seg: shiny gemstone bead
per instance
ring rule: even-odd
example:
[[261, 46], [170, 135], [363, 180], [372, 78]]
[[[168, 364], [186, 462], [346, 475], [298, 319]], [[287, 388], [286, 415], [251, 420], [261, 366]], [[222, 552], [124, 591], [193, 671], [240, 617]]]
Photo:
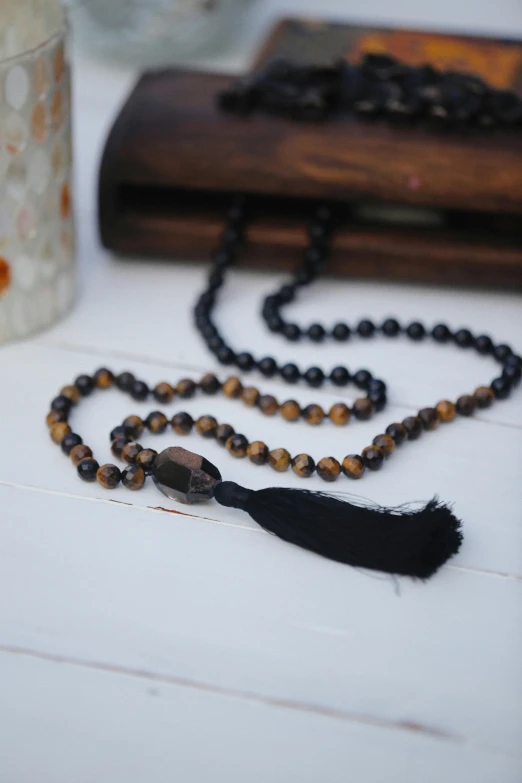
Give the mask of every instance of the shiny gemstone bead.
[[324, 380], [324, 373], [320, 368], [316, 367], [310, 367], [304, 374], [304, 378], [308, 385], [314, 388], [318, 388], [323, 384]]
[[279, 406], [276, 398], [271, 395], [261, 395], [258, 400], [258, 406], [263, 413], [268, 416], [274, 415], [277, 411]]
[[292, 470], [300, 477], [306, 478], [311, 476], [315, 469], [315, 462], [311, 456], [303, 453], [295, 456], [291, 461]]
[[234, 429], [230, 424], [222, 423], [224, 424], [219, 424], [216, 430], [216, 439], [221, 446], [225, 446], [227, 441], [229, 437], [235, 433]]
[[145, 448], [137, 455], [135, 464], [142, 468], [147, 475], [150, 474], [156, 458], [157, 456], [157, 451], [149, 448]]
[[227, 379], [222, 386], [222, 390], [225, 396], [231, 398], [238, 398], [243, 388], [239, 377], [233, 376]]
[[473, 336], [471, 332], [467, 328], [463, 328], [458, 330], [454, 335], [454, 340], [457, 346], [464, 348], [470, 347], [473, 343]]
[[491, 383], [491, 388], [494, 394], [497, 399], [506, 399], [509, 395], [511, 391], [511, 384], [505, 377], [499, 377], [494, 379]]
[[84, 374], [77, 377], [75, 381], [75, 385], [78, 389], [80, 394], [82, 397], [89, 396], [92, 392], [94, 388], [94, 381], [92, 377]]
[[57, 411], [52, 410], [47, 414], [46, 421], [47, 425], [50, 429], [54, 424], [61, 422], [67, 422], [68, 415], [68, 411]]
[[126, 488], [134, 491], [142, 488], [145, 482], [145, 472], [140, 466], [132, 464], [123, 470], [121, 479], [122, 483]]
[[211, 373], [207, 373], [200, 379], [199, 385], [203, 393], [208, 395], [212, 395], [217, 393], [220, 389], [221, 385], [218, 379], [215, 375]]
[[125, 436], [130, 439], [134, 439], [139, 437], [142, 433], [144, 429], [144, 423], [140, 416], [134, 415], [130, 415], [124, 419], [122, 426], [123, 426]]
[[97, 472], [99, 468], [99, 465], [97, 461], [91, 457], [86, 457], [79, 462], [77, 466], [77, 470], [79, 477], [83, 480], [87, 482], [93, 482], [96, 480]]
[[69, 455], [74, 466], [77, 467], [80, 461], [85, 458], [93, 456], [92, 451], [89, 447], [84, 444], [74, 446]]
[[179, 447], [170, 447], [161, 452], [157, 457], [151, 474], [154, 482], [160, 491], [170, 498], [186, 503], [200, 502], [212, 498], [216, 484], [221, 480], [221, 474], [215, 466], [203, 457]]
[[280, 409], [280, 414], [288, 421], [296, 421], [300, 418], [301, 412], [301, 408], [297, 401], [293, 400], [288, 400], [281, 404]]
[[143, 401], [147, 399], [149, 394], [149, 387], [145, 382], [140, 380], [136, 380], [130, 390], [130, 394], [132, 398], [138, 401]]
[[441, 343], [445, 343], [449, 341], [451, 337], [451, 332], [447, 326], [443, 324], [438, 324], [433, 327], [431, 334], [435, 341]]
[[381, 448], [377, 446], [369, 446], [364, 448], [362, 452], [362, 456], [365, 464], [368, 469], [373, 470], [378, 470], [382, 466], [384, 459], [384, 454]]
[[393, 337], [398, 335], [400, 331], [400, 326], [397, 320], [392, 318], [389, 318], [384, 321], [381, 327], [383, 334], [389, 337]]
[[459, 414], [465, 416], [471, 416], [474, 412], [476, 408], [476, 402], [475, 398], [471, 395], [463, 395], [458, 398], [456, 405], [456, 409]]
[[162, 404], [167, 404], [171, 402], [174, 396], [174, 389], [169, 383], [165, 382], [159, 382], [154, 388], [152, 392], [154, 399], [158, 402]]
[[173, 416], [171, 421], [171, 425], [174, 431], [178, 434], [182, 435], [190, 433], [192, 429], [194, 422], [192, 416], [185, 412], [179, 412]]
[[129, 372], [123, 372], [117, 376], [116, 380], [116, 384], [118, 388], [122, 391], [130, 393], [133, 387], [136, 380], [134, 375]]
[[72, 403], [70, 399], [64, 395], [59, 395], [53, 399], [51, 403], [51, 410], [62, 413], [68, 414], [72, 406]]
[[407, 437], [407, 432], [404, 426], [400, 423], [391, 423], [386, 429], [386, 434], [390, 436], [394, 441], [396, 445], [401, 445]]
[[407, 433], [408, 440], [415, 440], [419, 438], [422, 432], [422, 424], [420, 419], [416, 416], [409, 416], [404, 419], [402, 423]]
[[421, 323], [417, 322], [411, 322], [406, 329], [406, 333], [409, 338], [415, 341], [419, 341], [423, 339], [426, 333], [424, 327]]
[[496, 345], [493, 350], [493, 353], [496, 359], [501, 362], [504, 362], [508, 356], [512, 355], [512, 350], [509, 345], [503, 344]]
[[119, 468], [112, 464], [103, 464], [98, 470], [96, 476], [98, 482], [103, 488], [112, 489], [117, 487], [121, 479], [121, 472]]
[[475, 400], [478, 408], [483, 409], [490, 407], [494, 399], [494, 395], [493, 391], [490, 387], [482, 386], [476, 389], [474, 393]]
[[82, 444], [82, 438], [77, 434], [72, 432], [65, 435], [61, 442], [61, 448], [64, 453], [69, 456], [73, 448], [77, 446]]
[[121, 458], [126, 462], [130, 464], [134, 464], [138, 455], [143, 448], [140, 444], [134, 441], [126, 443], [121, 452]]
[[285, 338], [290, 341], [294, 342], [298, 341], [301, 337], [301, 329], [297, 324], [293, 323], [285, 323], [282, 328], [282, 332]]
[[121, 436], [116, 438], [112, 441], [111, 450], [114, 456], [120, 459], [122, 458], [122, 453], [123, 449], [128, 442], [128, 438]]
[[307, 334], [310, 340], [316, 342], [320, 342], [324, 340], [325, 336], [325, 331], [324, 327], [320, 324], [315, 323], [311, 325], [308, 329]]
[[332, 336], [336, 341], [343, 342], [349, 339], [351, 331], [348, 325], [344, 323], [337, 323], [332, 330]]
[[56, 422], [50, 429], [50, 434], [52, 439], [56, 444], [60, 445], [66, 435], [72, 432], [71, 428], [67, 422]]
[[258, 368], [264, 377], [270, 378], [274, 376], [277, 371], [277, 364], [272, 357], [265, 357], [258, 362]]
[[255, 362], [253, 356], [248, 352], [242, 352], [236, 355], [236, 366], [243, 371], [247, 372], [251, 370], [254, 366]]
[[60, 394], [68, 398], [72, 405], [76, 405], [79, 401], [81, 396], [78, 388], [74, 385], [66, 385], [61, 389]]
[[268, 459], [269, 450], [265, 443], [261, 441], [256, 441], [249, 444], [247, 448], [247, 455], [250, 461], [254, 464], [259, 465], [263, 465], [267, 463]]
[[280, 373], [283, 379], [288, 383], [296, 383], [300, 377], [300, 373], [298, 368], [295, 364], [291, 363], [287, 363], [281, 368]]
[[303, 410], [303, 416], [307, 423], [311, 425], [316, 425], [320, 424], [323, 420], [325, 416], [324, 410], [320, 405], [312, 403], [306, 406]]
[[357, 327], [357, 332], [359, 336], [367, 338], [373, 336], [375, 332], [375, 326], [371, 320], [367, 319], [362, 319], [359, 323]]
[[339, 476], [341, 471], [341, 465], [334, 457], [324, 457], [317, 463], [316, 470], [317, 474], [325, 481], [331, 482], [336, 480]]
[[260, 395], [259, 390], [254, 387], [244, 387], [241, 392], [241, 399], [247, 406], [252, 407], [256, 405], [259, 399]]
[[180, 397], [184, 399], [191, 398], [195, 395], [196, 390], [196, 386], [195, 382], [191, 379], [181, 379], [176, 386], [176, 392]]
[[361, 389], [366, 390], [370, 381], [372, 380], [372, 375], [368, 370], [362, 369], [357, 371], [353, 377], [353, 381], [358, 388]]
[[359, 398], [354, 401], [352, 408], [352, 412], [355, 417], [359, 420], [366, 420], [370, 419], [374, 411], [374, 407], [372, 403], [369, 399], [365, 398]]
[[363, 459], [360, 455], [350, 454], [343, 459], [342, 466], [343, 473], [349, 478], [358, 479], [363, 476], [365, 469], [365, 464]]
[[330, 380], [335, 386], [342, 387], [346, 386], [349, 382], [351, 377], [349, 372], [346, 368], [342, 366], [337, 367], [333, 368], [330, 374]]
[[195, 427], [197, 432], [204, 437], [209, 439], [215, 437], [218, 424], [215, 418], [209, 415], [205, 415], [198, 418], [195, 423]]
[[114, 375], [109, 369], [105, 368], [100, 368], [94, 373], [93, 378], [96, 387], [102, 389], [106, 389], [112, 387], [115, 381]]
[[380, 434], [375, 437], [372, 442], [373, 444], [381, 449], [386, 459], [394, 452], [396, 446], [395, 442], [392, 437], [388, 434]]
[[436, 409], [431, 407], [427, 407], [419, 410], [418, 416], [420, 419], [424, 430], [430, 431], [435, 429], [440, 422], [440, 415]]
[[351, 412], [349, 408], [343, 403], [335, 403], [330, 409], [328, 415], [330, 419], [334, 424], [338, 426], [342, 426], [346, 425], [349, 421], [351, 416]]
[[442, 422], [451, 422], [455, 418], [456, 412], [456, 408], [455, 404], [450, 401], [446, 400], [441, 400], [436, 406], [436, 410]]
[[482, 355], [486, 355], [491, 353], [493, 349], [493, 343], [490, 337], [486, 335], [480, 335], [475, 338], [474, 342], [474, 346], [478, 353]]
[[[127, 437], [125, 431], [125, 429], [123, 425], [119, 425], [114, 428], [113, 429], [110, 434], [110, 438], [109, 438], [111, 442], [118, 437]], [[128, 438], [129, 440], [133, 438]]]
[[278, 472], [283, 472], [287, 470], [290, 464], [291, 459], [291, 455], [286, 449], [282, 448], [277, 448], [269, 452], [269, 463], [272, 468]]
[[227, 449], [231, 455], [237, 458], [242, 458], [246, 456], [248, 444], [248, 440], [244, 435], [236, 433], [232, 435], [227, 439], [226, 444]]
[[163, 433], [166, 429], [168, 424], [168, 419], [162, 412], [158, 411], [154, 411], [149, 414], [146, 419], [145, 423], [150, 432], [154, 434], [159, 434]]

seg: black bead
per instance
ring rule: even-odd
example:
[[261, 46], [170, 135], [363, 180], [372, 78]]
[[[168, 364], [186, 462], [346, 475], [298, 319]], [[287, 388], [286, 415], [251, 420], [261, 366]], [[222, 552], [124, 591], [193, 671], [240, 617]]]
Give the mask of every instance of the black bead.
[[363, 455], [363, 459], [366, 467], [371, 470], [378, 470], [382, 465], [384, 461], [384, 455], [381, 449], [377, 447], [368, 447], [368, 449], [365, 449]]
[[518, 367], [522, 368], [522, 358], [515, 354], [510, 354], [504, 361], [504, 368], [511, 367]]
[[292, 302], [295, 297], [295, 288], [291, 285], [284, 285], [280, 290], [278, 294], [279, 300], [280, 298], [281, 303], [288, 303]]
[[94, 388], [95, 383], [92, 377], [84, 374], [77, 377], [75, 381], [75, 384], [80, 392], [81, 396], [87, 396], [91, 394]]
[[258, 362], [258, 368], [262, 375], [269, 378], [274, 376], [277, 371], [278, 367], [276, 361], [271, 357], [265, 357]]
[[350, 337], [351, 331], [348, 325], [343, 323], [338, 323], [333, 327], [332, 332], [332, 337], [336, 340], [340, 342], [346, 341]]
[[436, 342], [443, 343], [448, 342], [451, 337], [451, 331], [446, 325], [442, 324], [438, 324], [433, 327], [431, 334], [433, 338]]
[[[321, 264], [324, 259], [325, 255], [324, 249], [319, 246], [313, 246], [307, 248], [304, 255], [306, 266], [307, 264], [308, 269], [316, 267]], [[299, 270], [298, 274], [304, 270]]]
[[276, 333], [280, 332], [283, 328], [284, 324], [283, 319], [277, 315], [269, 317], [266, 321], [268, 327], [271, 332]]
[[324, 327], [320, 324], [316, 323], [311, 325], [308, 329], [307, 333], [309, 338], [310, 339], [315, 342], [319, 342], [323, 341], [326, 333]]
[[235, 356], [234, 352], [227, 346], [224, 343], [216, 352], [216, 356], [220, 363], [225, 365], [229, 365], [233, 363]]
[[338, 366], [333, 369], [330, 374], [330, 380], [335, 386], [342, 387], [346, 386], [349, 382], [351, 377], [349, 372], [346, 368], [342, 366]]
[[116, 380], [116, 384], [119, 389], [125, 392], [130, 392], [134, 385], [135, 381], [135, 377], [132, 373], [128, 372], [123, 372], [117, 376]]
[[505, 399], [509, 396], [511, 389], [511, 384], [506, 378], [502, 377], [498, 377], [493, 380], [490, 385], [497, 399]]
[[385, 391], [369, 391], [368, 398], [372, 403], [376, 411], [378, 412], [382, 411], [385, 407], [387, 403], [387, 397]]
[[72, 406], [72, 402], [69, 398], [64, 395], [59, 395], [51, 401], [51, 410], [62, 413], [62, 412], [68, 414]]
[[467, 328], [463, 328], [458, 330], [454, 335], [454, 341], [456, 345], [462, 348], [466, 348], [470, 347], [473, 343], [473, 336], [471, 332]]
[[373, 336], [375, 332], [375, 326], [371, 320], [367, 319], [362, 319], [357, 326], [357, 332], [360, 336], [365, 338]]
[[207, 344], [209, 348], [213, 353], [219, 351], [223, 347], [224, 343], [222, 339], [219, 335], [215, 335], [215, 336], [208, 339]]
[[216, 327], [211, 323], [207, 322], [199, 329], [202, 335], [207, 341], [212, 337], [216, 336], [217, 332]]
[[242, 238], [242, 232], [237, 228], [233, 228], [229, 227], [231, 228], [226, 228], [222, 235], [222, 243], [226, 248], [230, 248], [232, 250], [241, 242]]
[[379, 379], [372, 378], [368, 383], [368, 388], [367, 386], [369, 392], [376, 392], [385, 393], [387, 388], [385, 382]]
[[353, 381], [357, 387], [361, 389], [366, 390], [370, 381], [372, 380], [372, 376], [370, 372], [362, 368], [353, 375]]
[[390, 435], [396, 444], [397, 445], [401, 445], [404, 441], [406, 437], [406, 431], [402, 424], [398, 423], [392, 423], [385, 430], [386, 434]]
[[316, 367], [311, 367], [306, 370], [303, 376], [308, 385], [315, 388], [319, 387], [323, 384], [325, 377], [323, 372], [320, 368]]
[[117, 425], [111, 432], [110, 434], [110, 438], [111, 444], [116, 438], [121, 437], [127, 437], [125, 429], [126, 428], [122, 425]]
[[493, 350], [493, 354], [498, 361], [503, 362], [512, 354], [512, 349], [508, 345], [504, 344], [500, 344], [495, 346]]
[[316, 274], [313, 270], [309, 269], [301, 269], [295, 274], [294, 279], [296, 285], [303, 286], [308, 284], [315, 278]]
[[66, 455], [70, 455], [70, 453], [74, 447], [83, 443], [82, 438], [77, 434], [72, 432], [65, 435], [61, 442], [61, 449]]
[[508, 366], [503, 369], [502, 373], [502, 377], [508, 381], [513, 387], [517, 385], [521, 381], [522, 372], [521, 368], [516, 366]]
[[400, 331], [400, 326], [397, 320], [393, 318], [388, 318], [382, 323], [381, 329], [384, 335], [389, 337], [393, 337], [398, 335]]
[[233, 254], [229, 251], [225, 249], [221, 249], [212, 254], [212, 263], [214, 267], [223, 268], [231, 264], [233, 260]]
[[493, 349], [493, 343], [490, 337], [486, 335], [480, 335], [475, 338], [474, 342], [474, 346], [478, 353], [482, 355], [486, 355], [491, 353]]
[[80, 478], [85, 481], [90, 482], [94, 482], [96, 479], [96, 475], [99, 468], [99, 463], [95, 459], [91, 458], [85, 458], [80, 461], [77, 467], [77, 471]]
[[136, 380], [130, 392], [132, 398], [138, 401], [146, 400], [149, 394], [149, 387], [144, 381]]
[[253, 356], [248, 352], [242, 352], [236, 355], [236, 366], [240, 369], [244, 371], [249, 371], [253, 368], [255, 364]]
[[300, 327], [296, 324], [292, 323], [285, 323], [282, 330], [283, 335], [289, 340], [293, 342], [298, 341], [301, 336], [301, 331]]
[[424, 326], [419, 322], [411, 322], [406, 329], [406, 333], [411, 340], [418, 341], [422, 340], [425, 336], [426, 332]]
[[300, 373], [298, 368], [295, 364], [291, 363], [287, 363], [281, 368], [280, 372], [281, 376], [286, 382], [291, 383], [296, 383], [300, 377]]

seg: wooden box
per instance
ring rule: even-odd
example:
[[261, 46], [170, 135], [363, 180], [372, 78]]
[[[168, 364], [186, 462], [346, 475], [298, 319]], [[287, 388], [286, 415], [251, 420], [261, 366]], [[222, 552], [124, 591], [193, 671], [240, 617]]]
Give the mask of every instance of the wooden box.
[[[231, 195], [240, 192], [253, 196], [256, 214], [240, 264], [277, 269], [294, 267], [306, 240], [305, 224], [315, 204], [325, 200], [342, 204], [349, 217], [336, 234], [329, 273], [346, 276], [475, 285], [522, 286], [522, 129], [486, 131], [479, 129], [438, 134], [423, 127], [397, 127], [383, 121], [367, 122], [352, 115], [322, 123], [301, 123], [270, 116], [234, 117], [216, 108], [216, 95], [236, 77], [171, 69], [142, 76], [116, 120], [107, 141], [100, 172], [99, 213], [102, 244], [116, 252], [207, 260], [220, 234]], [[341, 55], [357, 62], [364, 51], [388, 52], [412, 64], [429, 62], [439, 67], [473, 71], [496, 86], [522, 92], [522, 43], [286, 20], [279, 24], [255, 63], [256, 67], [278, 53], [306, 61], [329, 61]]]

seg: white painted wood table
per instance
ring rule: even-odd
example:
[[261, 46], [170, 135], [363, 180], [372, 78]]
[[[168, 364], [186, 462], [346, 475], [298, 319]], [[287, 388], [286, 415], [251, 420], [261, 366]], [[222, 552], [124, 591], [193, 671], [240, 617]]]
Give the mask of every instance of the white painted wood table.
[[[124, 96], [132, 76], [78, 63], [76, 90], [77, 209], [81, 282], [76, 310], [56, 328], [30, 341], [0, 348], [0, 783], [170, 783], [174, 781], [341, 783], [454, 783], [519, 783], [522, 777], [522, 394], [405, 446], [383, 471], [355, 485], [341, 482], [334, 489], [356, 492], [386, 504], [431, 497], [434, 493], [451, 502], [466, 524], [463, 550], [427, 584], [344, 567], [285, 544], [264, 533], [240, 513], [212, 505], [187, 509], [166, 501], [151, 485], [135, 495], [83, 484], [48, 436], [43, 422], [48, 403], [62, 384], [101, 365], [132, 370], [151, 382], [217, 369], [191, 326], [190, 308], [204, 280], [203, 266], [114, 259], [100, 248], [96, 234], [94, 187], [99, 151], [117, 102]], [[492, 362], [452, 348], [378, 341], [323, 348], [321, 365], [367, 366], [390, 383], [389, 408], [371, 422], [336, 432], [330, 427], [285, 426], [223, 399], [187, 403], [193, 415], [212, 411], [252, 438], [261, 436], [271, 445], [311, 451], [315, 457], [357, 451], [383, 426], [441, 398], [454, 396], [494, 377]], [[521, 295], [323, 280], [294, 307], [296, 320], [400, 316], [467, 326], [522, 346]], [[275, 284], [272, 276], [235, 271], [217, 312], [223, 330], [239, 346], [306, 364], [317, 360], [312, 346], [288, 346], [265, 332], [257, 318], [261, 295]], [[103, 460], [110, 458], [106, 433], [129, 412], [151, 409], [111, 391], [85, 402], [75, 415], [75, 427]], [[249, 486], [301, 485], [296, 477], [232, 461], [217, 445], [204, 443], [206, 456]], [[352, 392], [296, 390], [299, 401], [317, 399], [325, 405]], [[252, 379], [283, 398], [289, 389]], [[197, 436], [187, 437], [188, 448], [203, 449]], [[319, 479], [311, 479], [306, 487], [325, 489]]]

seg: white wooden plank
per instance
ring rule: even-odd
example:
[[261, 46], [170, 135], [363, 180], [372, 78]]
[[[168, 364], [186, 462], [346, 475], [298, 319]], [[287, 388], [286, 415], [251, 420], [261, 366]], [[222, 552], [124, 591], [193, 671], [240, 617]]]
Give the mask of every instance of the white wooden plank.
[[485, 747], [433, 737], [415, 729], [372, 726], [355, 720], [330, 717], [288, 705], [275, 705], [247, 696], [220, 694], [189, 685], [184, 687], [160, 680], [68, 665], [24, 656], [0, 653], [0, 680], [3, 688], [0, 704], [0, 778], [11, 783], [89, 783], [109, 780], [113, 783], [169, 783], [173, 780], [224, 783], [301, 781], [305, 783], [343, 783], [354, 774], [369, 783], [440, 782], [441, 767], [447, 780], [472, 780], [476, 783], [518, 783], [522, 772], [522, 758], [493, 752]]
[[0, 594], [0, 647], [20, 648], [190, 680], [215, 686], [363, 716], [370, 721], [419, 724], [428, 730], [516, 756], [520, 751], [522, 712], [521, 678], [515, 677], [522, 652], [522, 582], [512, 579], [447, 569], [428, 584], [401, 581], [336, 565], [279, 541], [273, 537], [177, 516], [149, 513], [142, 510], [1, 487], [0, 560], [3, 588]]

